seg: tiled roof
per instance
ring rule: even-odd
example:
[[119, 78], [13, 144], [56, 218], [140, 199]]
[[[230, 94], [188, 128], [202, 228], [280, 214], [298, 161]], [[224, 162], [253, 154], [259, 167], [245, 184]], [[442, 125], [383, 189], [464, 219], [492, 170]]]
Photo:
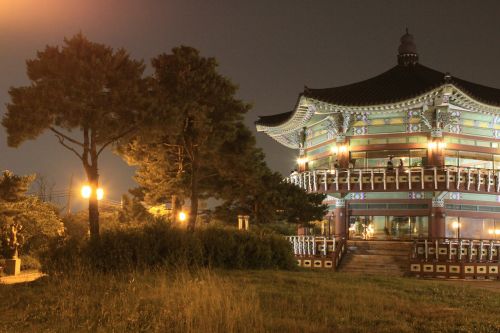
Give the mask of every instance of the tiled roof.
[[370, 79], [349, 85], [331, 88], [321, 89], [305, 89], [303, 96], [310, 97], [322, 101], [338, 105], [353, 106], [362, 106], [393, 103], [416, 97], [435, 88], [447, 83], [453, 84], [475, 99], [484, 103], [494, 105], [500, 105], [500, 89], [491, 88], [452, 77], [445, 81], [446, 74], [427, 67], [417, 63], [418, 64], [408, 66], [398, 65], [383, 73]]
[[259, 118], [255, 123], [256, 125], [273, 126], [277, 126], [285, 122], [292, 117], [294, 111], [290, 111], [288, 112], [282, 113], [274, 115], [266, 116], [259, 116]]
[[[417, 63], [406, 65], [400, 64], [381, 74], [372, 78], [359, 82], [343, 86], [321, 89], [305, 88], [301, 96], [309, 97], [321, 101], [333, 104], [347, 106], [364, 106], [394, 103], [413, 98], [423, 94], [447, 83], [451, 83], [476, 100], [491, 105], [500, 106], [500, 89], [488, 87], [456, 78]], [[257, 125], [274, 126], [280, 125], [292, 117], [294, 111], [274, 115], [258, 117]]]

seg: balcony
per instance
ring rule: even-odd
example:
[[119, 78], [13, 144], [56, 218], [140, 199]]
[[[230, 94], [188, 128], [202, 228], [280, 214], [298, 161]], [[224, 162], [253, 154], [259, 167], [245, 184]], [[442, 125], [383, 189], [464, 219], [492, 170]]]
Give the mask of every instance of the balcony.
[[300, 173], [296, 172], [285, 178], [286, 182], [294, 184], [311, 193], [353, 192], [414, 191], [443, 191], [468, 192], [488, 194], [500, 194], [500, 170], [484, 169], [450, 166], [410, 167], [389, 169], [385, 168], [355, 168], [305, 171]]

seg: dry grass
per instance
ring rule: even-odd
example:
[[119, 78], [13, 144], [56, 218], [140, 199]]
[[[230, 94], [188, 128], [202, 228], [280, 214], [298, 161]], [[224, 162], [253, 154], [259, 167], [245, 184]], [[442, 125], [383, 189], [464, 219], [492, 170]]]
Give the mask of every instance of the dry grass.
[[83, 272], [67, 278], [48, 278], [30, 284], [0, 287], [0, 330], [8, 332], [179, 332], [500, 332], [500, 293], [473, 288], [463, 284], [380, 277], [371, 277], [325, 272], [243, 271], [214, 271], [203, 270], [196, 272], [154, 272], [120, 276], [100, 274], [93, 276]]

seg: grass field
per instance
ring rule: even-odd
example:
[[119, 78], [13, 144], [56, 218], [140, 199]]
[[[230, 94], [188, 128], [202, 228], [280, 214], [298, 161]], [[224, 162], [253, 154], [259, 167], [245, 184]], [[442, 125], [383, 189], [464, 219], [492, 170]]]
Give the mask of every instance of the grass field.
[[405, 278], [371, 277], [328, 272], [246, 271], [215, 271], [204, 270], [191, 273], [187, 271], [138, 273], [119, 276], [102, 274], [92, 275], [83, 272], [70, 277], [47, 277], [33, 283], [14, 285], [0, 285], [0, 332], [155, 332], [406, 332], [500, 332], [500, 293], [496, 287], [498, 282], [482, 282], [482, 285], [495, 287], [484, 289], [457, 282], [429, 281]]

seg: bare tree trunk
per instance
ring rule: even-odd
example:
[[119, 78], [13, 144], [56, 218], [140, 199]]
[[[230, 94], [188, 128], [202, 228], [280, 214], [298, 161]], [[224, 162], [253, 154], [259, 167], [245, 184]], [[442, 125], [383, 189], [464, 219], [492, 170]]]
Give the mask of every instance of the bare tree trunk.
[[179, 208], [179, 200], [177, 196], [178, 195], [172, 195], [171, 198], [171, 219], [172, 223], [176, 223], [177, 221], [178, 214]]
[[97, 171], [97, 167], [93, 166], [92, 165], [87, 176], [89, 184], [92, 190], [91, 195], [89, 199], [89, 204], [88, 208], [89, 214], [89, 220], [90, 236], [93, 241], [99, 239], [99, 210], [97, 196], [97, 190], [99, 187], [99, 176]]
[[189, 218], [188, 226], [188, 230], [192, 232], [195, 228], [198, 210], [198, 164], [199, 166], [197, 149], [196, 146], [193, 150], [192, 166], [191, 181], [191, 195], [190, 199], [191, 203]]
[[90, 146], [90, 156], [91, 164], [87, 168], [87, 176], [89, 184], [91, 188], [91, 195], [89, 199], [89, 218], [90, 236], [91, 240], [100, 240], [99, 225], [99, 208], [97, 196], [97, 190], [99, 187], [98, 160], [97, 148], [95, 141], [95, 132], [92, 130], [91, 135]]

